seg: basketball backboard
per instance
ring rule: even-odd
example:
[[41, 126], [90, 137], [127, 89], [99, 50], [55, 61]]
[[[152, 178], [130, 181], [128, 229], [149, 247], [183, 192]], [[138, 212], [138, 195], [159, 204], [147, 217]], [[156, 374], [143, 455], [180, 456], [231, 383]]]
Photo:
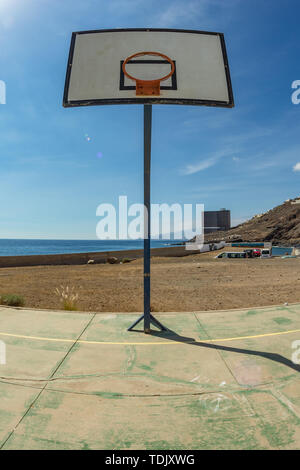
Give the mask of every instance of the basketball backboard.
[[[229, 69], [223, 33], [205, 32], [193, 30], [157, 29], [115, 29], [111, 30], [85, 31], [73, 33], [72, 37], [66, 77], [63, 103], [64, 107], [113, 104], [174, 104], [230, 107], [234, 106]], [[162, 77], [168, 77], [157, 86], [143, 87], [149, 80], [158, 82]], [[139, 79], [140, 85], [139, 92], [135, 81], [131, 77]]]

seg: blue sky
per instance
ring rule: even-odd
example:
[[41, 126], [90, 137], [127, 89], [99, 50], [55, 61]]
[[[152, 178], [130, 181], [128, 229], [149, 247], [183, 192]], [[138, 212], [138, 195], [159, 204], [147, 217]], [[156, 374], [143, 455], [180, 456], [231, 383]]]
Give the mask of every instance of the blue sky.
[[[152, 174], [152, 203], [204, 203], [207, 211], [225, 207], [231, 209], [234, 224], [300, 194], [300, 106], [292, 103], [292, 82], [300, 79], [299, 0], [265, 0], [153, 0], [0, 0], [0, 79], [6, 83], [6, 104], [0, 104], [0, 238], [96, 238], [96, 207], [103, 202], [116, 204], [119, 195], [127, 195], [129, 203], [142, 202], [143, 193], [142, 178], [143, 149], [142, 106], [128, 105], [64, 109], [61, 104], [71, 32], [92, 29], [134, 27], [160, 27], [207, 30], [225, 32], [236, 107], [232, 109], [159, 105], [153, 107]], [[103, 158], [96, 157], [100, 151]]]

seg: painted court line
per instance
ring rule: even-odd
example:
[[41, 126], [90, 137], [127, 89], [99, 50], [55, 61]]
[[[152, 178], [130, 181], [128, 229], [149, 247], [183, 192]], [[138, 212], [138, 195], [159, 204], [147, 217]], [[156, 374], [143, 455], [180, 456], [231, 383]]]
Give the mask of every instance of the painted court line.
[[[275, 336], [284, 335], [300, 332], [300, 328], [295, 330], [292, 330], [281, 332], [268, 333], [257, 335], [226, 338], [208, 339], [203, 339], [188, 341], [171, 341], [171, 342], [167, 340], [163, 341], [149, 342], [116, 342], [96, 341], [78, 340], [77, 343], [87, 344], [110, 345], [133, 345], [137, 346], [152, 345], [161, 345], [184, 344], [191, 344], [195, 342], [201, 342], [206, 343], [231, 341], [247, 339], [251, 339], [267, 337]], [[22, 335], [0, 332], [0, 336], [12, 337], [17, 338], [31, 340], [42, 341], [63, 342], [68, 343], [76, 341], [75, 339], [49, 338], [45, 337], [41, 337]]]

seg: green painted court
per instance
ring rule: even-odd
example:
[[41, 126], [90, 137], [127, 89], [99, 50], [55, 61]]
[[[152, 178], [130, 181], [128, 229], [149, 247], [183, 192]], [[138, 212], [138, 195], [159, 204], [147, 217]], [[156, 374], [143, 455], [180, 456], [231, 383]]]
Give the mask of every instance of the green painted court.
[[0, 307], [0, 339], [6, 346], [6, 364], [0, 364], [0, 448], [5, 449], [296, 449], [300, 447], [300, 367], [291, 358], [298, 355], [294, 342], [300, 339], [300, 304], [288, 306], [212, 312], [172, 313], [156, 314], [157, 318], [170, 329], [168, 333], [154, 332], [150, 336], [138, 331], [128, 333], [126, 329], [140, 314], [100, 314], [38, 311]]

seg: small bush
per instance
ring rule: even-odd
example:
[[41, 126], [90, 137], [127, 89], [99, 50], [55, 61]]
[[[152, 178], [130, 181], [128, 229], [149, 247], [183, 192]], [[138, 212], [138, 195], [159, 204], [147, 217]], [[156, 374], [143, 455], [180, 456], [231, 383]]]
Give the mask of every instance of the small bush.
[[56, 288], [54, 293], [58, 296], [63, 309], [66, 310], [73, 311], [77, 310], [77, 303], [79, 295], [77, 295], [79, 294], [74, 292], [74, 287], [69, 288], [69, 286], [60, 286], [60, 288]]
[[4, 295], [0, 295], [0, 304], [3, 305], [21, 307], [25, 305], [25, 303], [24, 299], [22, 296], [14, 294], [2, 294]]
[[124, 263], [128, 263], [135, 260], [135, 258], [122, 258], [121, 262]]

